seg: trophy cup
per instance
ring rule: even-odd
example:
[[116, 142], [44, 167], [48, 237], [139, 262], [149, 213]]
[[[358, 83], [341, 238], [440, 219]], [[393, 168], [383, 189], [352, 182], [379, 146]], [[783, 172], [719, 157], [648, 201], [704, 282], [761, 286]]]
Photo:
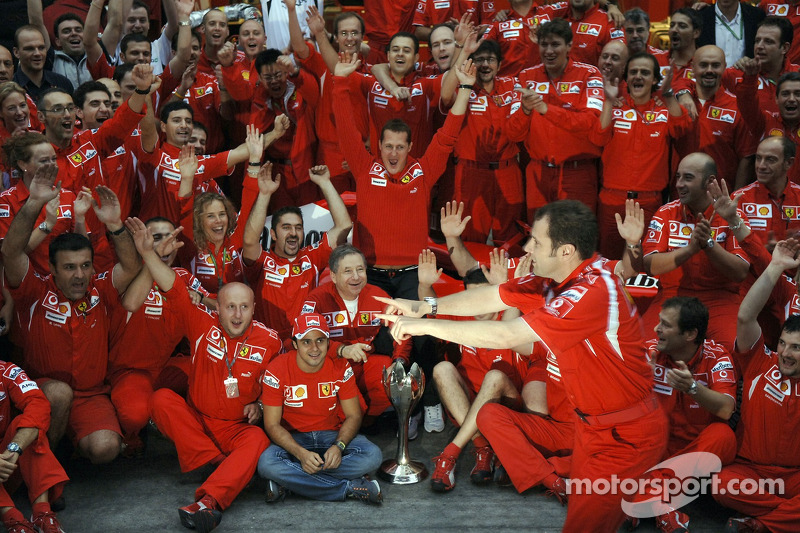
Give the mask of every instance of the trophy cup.
[[424, 392], [425, 384], [424, 375], [418, 365], [414, 363], [407, 374], [400, 361], [395, 361], [388, 369], [384, 366], [383, 373], [383, 382], [385, 390], [391, 401], [396, 411], [399, 425], [396, 458], [383, 461], [377, 473], [380, 478], [393, 484], [412, 484], [424, 480], [428, 474], [427, 469], [421, 461], [412, 461], [409, 456], [408, 445], [408, 425], [410, 413], [416, 405]]

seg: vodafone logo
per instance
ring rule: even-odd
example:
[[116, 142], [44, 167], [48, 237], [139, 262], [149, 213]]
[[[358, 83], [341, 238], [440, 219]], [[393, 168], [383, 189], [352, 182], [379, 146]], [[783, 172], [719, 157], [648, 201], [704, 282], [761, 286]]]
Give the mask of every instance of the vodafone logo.
[[679, 226], [678, 222], [672, 221], [670, 221], [670, 233], [677, 233], [679, 230]]

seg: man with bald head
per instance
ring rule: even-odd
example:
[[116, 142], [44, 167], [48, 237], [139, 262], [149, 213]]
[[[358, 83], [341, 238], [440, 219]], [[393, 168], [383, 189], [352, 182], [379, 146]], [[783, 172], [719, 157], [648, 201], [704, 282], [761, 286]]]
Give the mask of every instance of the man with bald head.
[[738, 98], [721, 85], [726, 66], [724, 51], [715, 45], [706, 45], [696, 50], [692, 61], [694, 80], [676, 80], [673, 85], [678, 101], [696, 117], [693, 129], [674, 144], [680, 158], [695, 152], [704, 152], [710, 155], [718, 165], [718, 177], [725, 180], [734, 189], [745, 185], [752, 173], [752, 156], [755, 152], [757, 140], [751, 133], [747, 123], [739, 110]]
[[733, 348], [737, 312], [740, 301], [739, 285], [747, 275], [749, 267], [748, 258], [732, 235], [747, 219], [742, 212], [736, 224], [730, 226], [721, 216], [715, 216], [714, 204], [708, 193], [710, 181], [717, 179], [717, 164], [708, 154], [697, 152], [688, 155], [680, 161], [676, 175], [678, 199], [662, 206], [653, 217], [643, 244], [645, 268], [648, 274], [659, 277], [661, 287], [658, 294], [643, 317], [645, 331], [652, 330], [658, 322], [658, 312], [666, 299], [675, 296], [695, 296], [708, 308], [710, 317], [708, 335], [729, 350]]
[[623, 78], [625, 69], [629, 56], [629, 49], [623, 41], [613, 40], [606, 44], [603, 48], [600, 55], [597, 66], [605, 78], [611, 80], [618, 79], [620, 82], [620, 94], [623, 94], [622, 90], [624, 82]]
[[173, 301], [176, 310], [175, 317], [189, 341], [192, 359], [189, 377], [189, 390], [186, 401], [171, 389], [159, 389], [152, 397], [152, 418], [160, 430], [175, 443], [182, 471], [186, 472], [210, 463], [219, 464], [217, 468], [196, 491], [196, 503], [179, 508], [180, 521], [185, 527], [208, 533], [221, 522], [221, 511], [228, 507], [253, 476], [259, 457], [270, 443], [259, 424], [262, 414], [258, 399], [261, 394], [261, 381], [267, 364], [281, 348], [281, 342], [274, 331], [253, 320], [254, 292], [242, 283], [228, 283], [218, 291], [218, 313], [197, 307], [191, 301], [183, 281], [154, 251], [152, 231], [138, 219], [128, 219], [127, 225], [148, 269], [164, 298]]

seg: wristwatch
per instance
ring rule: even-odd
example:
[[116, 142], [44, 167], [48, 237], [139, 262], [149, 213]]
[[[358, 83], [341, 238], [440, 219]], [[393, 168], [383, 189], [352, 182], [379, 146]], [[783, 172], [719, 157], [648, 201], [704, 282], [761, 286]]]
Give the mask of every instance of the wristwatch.
[[697, 394], [698, 390], [698, 385], [696, 381], [693, 381], [686, 393], [693, 396]]
[[22, 450], [20, 446], [15, 442], [11, 441], [7, 446], [7, 450], [13, 453], [20, 455], [22, 454]]
[[345, 451], [347, 445], [342, 441], [340, 440], [338, 441], [336, 441], [335, 444], [342, 452]]
[[51, 233], [52, 229], [53, 228], [48, 227], [47, 223], [48, 222], [44, 221], [38, 227], [39, 230], [46, 234], [47, 234]]
[[715, 241], [713, 237], [711, 238], [709, 238], [706, 242], [706, 248], [709, 249], [713, 248], [715, 244]]
[[424, 300], [431, 307], [431, 311], [428, 314], [429, 317], [434, 317], [437, 315], [438, 305], [438, 299], [435, 297], [425, 297]]

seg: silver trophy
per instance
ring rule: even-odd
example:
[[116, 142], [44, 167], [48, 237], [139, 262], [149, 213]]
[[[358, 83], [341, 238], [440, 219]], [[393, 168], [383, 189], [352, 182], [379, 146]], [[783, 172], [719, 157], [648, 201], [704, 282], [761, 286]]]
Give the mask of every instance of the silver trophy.
[[411, 366], [410, 371], [406, 373], [401, 361], [395, 361], [388, 369], [384, 366], [383, 375], [383, 382], [385, 390], [391, 401], [397, 413], [399, 427], [396, 459], [388, 459], [383, 462], [377, 473], [380, 478], [393, 484], [414, 484], [427, 478], [428, 472], [424, 464], [419, 461], [412, 461], [409, 456], [408, 425], [410, 414], [423, 394], [425, 386], [425, 377], [419, 366], [415, 363]]

